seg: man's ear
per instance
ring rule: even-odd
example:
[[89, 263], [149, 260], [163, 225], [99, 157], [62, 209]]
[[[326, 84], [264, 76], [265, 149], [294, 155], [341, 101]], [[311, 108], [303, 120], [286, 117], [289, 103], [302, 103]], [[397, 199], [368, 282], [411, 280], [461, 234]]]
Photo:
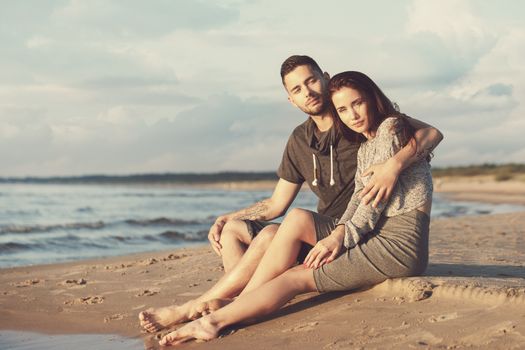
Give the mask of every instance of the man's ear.
[[297, 106], [290, 96], [289, 94], [288, 96], [288, 100], [294, 107], [298, 107]]

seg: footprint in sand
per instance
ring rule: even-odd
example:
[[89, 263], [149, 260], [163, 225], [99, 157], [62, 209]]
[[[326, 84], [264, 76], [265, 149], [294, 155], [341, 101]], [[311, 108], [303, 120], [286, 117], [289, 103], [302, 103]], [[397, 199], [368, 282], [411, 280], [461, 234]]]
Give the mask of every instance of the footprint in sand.
[[195, 292], [183, 292], [185, 293], [181, 293], [177, 294], [178, 296], [187, 297], [192, 297], [199, 296], [203, 293]]
[[81, 279], [67, 279], [57, 284], [58, 285], [71, 287], [74, 286], [86, 285], [87, 284], [87, 280], [83, 278], [79, 278]]
[[323, 345], [323, 349], [347, 349], [353, 345], [356, 345], [354, 340], [340, 339], [333, 342], [329, 343], [324, 346]]
[[313, 321], [315, 322], [311, 322], [307, 323], [298, 325], [288, 329], [283, 330], [282, 332], [290, 332], [305, 331], [309, 331], [314, 329], [319, 323], [318, 321]]
[[113, 321], [119, 321], [125, 319], [123, 318], [129, 316], [129, 314], [122, 314], [118, 313], [113, 315], [105, 317], [104, 319], [104, 323], [107, 323]]
[[39, 279], [30, 279], [20, 282], [10, 283], [11, 286], [14, 286], [18, 288], [27, 287], [32, 286], [41, 282], [43, 282]]
[[209, 271], [222, 271], [220, 272], [224, 271], [224, 267], [222, 265], [212, 268], [210, 268]]
[[136, 294], [137, 297], [148, 296], [152, 296], [157, 294], [160, 292], [157, 290], [151, 290], [147, 289], [140, 292], [141, 293]]
[[[425, 346], [427, 347], [431, 346], [435, 346], [443, 342], [443, 338], [438, 337], [428, 331], [422, 330], [409, 335], [403, 340], [416, 343], [416, 348], [418, 347]], [[412, 347], [414, 346], [409, 346]]]
[[135, 265], [131, 263], [125, 264], [123, 263], [119, 265], [112, 265], [114, 266], [108, 265], [107, 265], [103, 268], [106, 270], [117, 270], [132, 267]]
[[138, 262], [138, 265], [141, 266], [146, 266], [155, 264], [159, 262], [157, 259], [153, 258], [149, 258], [149, 259], [142, 260]]
[[0, 294], [4, 296], [10, 296], [18, 294], [18, 292], [14, 291], [2, 291]]
[[181, 257], [181, 256], [174, 254], [170, 254], [166, 257], [162, 258], [162, 261], [167, 261], [180, 259]]
[[85, 297], [81, 297], [74, 300], [65, 301], [63, 305], [73, 305], [77, 304], [88, 305], [98, 304], [103, 303], [105, 298], [102, 296], [89, 296]]
[[447, 321], [451, 320], [456, 319], [459, 317], [457, 312], [455, 312], [453, 313], [440, 315], [438, 316], [433, 316], [428, 319], [428, 321], [432, 323], [439, 322]]

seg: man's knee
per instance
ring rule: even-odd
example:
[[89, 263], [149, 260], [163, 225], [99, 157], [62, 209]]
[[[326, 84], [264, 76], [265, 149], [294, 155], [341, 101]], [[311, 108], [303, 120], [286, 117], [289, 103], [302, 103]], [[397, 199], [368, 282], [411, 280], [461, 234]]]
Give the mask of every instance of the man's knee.
[[233, 241], [237, 241], [244, 244], [248, 245], [251, 241], [251, 237], [248, 231], [246, 223], [242, 220], [228, 220], [222, 230], [220, 237], [220, 244], [227, 244]]
[[293, 208], [287, 215], [288, 218], [289, 216], [291, 220], [292, 219], [300, 221], [306, 220], [310, 220], [312, 216], [311, 211], [305, 209], [297, 208]]
[[256, 236], [253, 240], [251, 244], [255, 247], [264, 248], [268, 247], [271, 242], [275, 236], [276, 233], [278, 229], [279, 225], [273, 224], [271, 225], [265, 226]]

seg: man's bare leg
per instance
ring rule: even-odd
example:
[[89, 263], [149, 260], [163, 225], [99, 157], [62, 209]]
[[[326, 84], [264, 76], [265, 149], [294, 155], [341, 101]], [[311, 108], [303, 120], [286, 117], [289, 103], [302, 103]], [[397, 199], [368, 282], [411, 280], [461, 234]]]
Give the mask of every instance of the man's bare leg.
[[283, 273], [295, 264], [302, 244], [306, 243], [313, 246], [317, 243], [317, 239], [314, 221], [311, 212], [303, 209], [294, 208], [290, 211], [279, 228], [275, 236], [256, 269], [241, 295], [253, 290]]
[[223, 229], [220, 239], [220, 243], [222, 247], [221, 252], [221, 257], [225, 273], [230, 271], [239, 263], [249, 246], [252, 242], [252, 238], [249, 233], [246, 223], [241, 220], [233, 220], [226, 223]]
[[[227, 223], [224, 228], [221, 236], [222, 256], [225, 267], [225, 275], [209, 290], [200, 297], [189, 301], [179, 306], [174, 305], [166, 307], [149, 309], [140, 313], [139, 318], [142, 327], [149, 332], [154, 332], [174, 324], [185, 322], [197, 316], [201, 313], [207, 312], [208, 307], [214, 309], [223, 305], [220, 299], [235, 297], [247, 284], [274, 236], [278, 226], [272, 225], [266, 227], [252, 240], [244, 221], [235, 220]], [[209, 304], [205, 303], [213, 299], [217, 299]]]
[[[291, 210], [284, 220], [263, 256], [251, 278], [241, 295], [253, 290], [259, 286], [283, 273], [295, 264], [301, 247], [305, 243], [315, 245], [317, 241], [314, 220], [310, 211], [296, 208]], [[230, 303], [231, 299], [212, 299], [199, 304], [192, 314], [200, 316], [205, 315], [222, 307]], [[203, 299], [209, 296], [204, 294]]]
[[192, 322], [177, 330], [168, 334], [161, 339], [160, 344], [162, 346], [176, 345], [189, 340], [194, 339], [210, 340], [218, 337], [220, 330], [227, 326], [241, 322], [252, 318], [264, 316], [278, 309], [295, 296], [302, 293], [316, 291], [316, 287], [312, 270], [302, 266], [298, 266], [289, 270], [275, 278], [267, 282], [258, 288], [240, 296], [228, 305], [210, 314]]

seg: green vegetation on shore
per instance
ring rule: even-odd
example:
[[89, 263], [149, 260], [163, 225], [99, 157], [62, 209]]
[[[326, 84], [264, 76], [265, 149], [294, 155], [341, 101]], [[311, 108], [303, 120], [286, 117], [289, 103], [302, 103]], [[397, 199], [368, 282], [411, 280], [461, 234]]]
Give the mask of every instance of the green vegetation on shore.
[[[154, 174], [118, 175], [98, 175], [51, 177], [6, 177], [0, 178], [0, 183], [25, 183], [48, 184], [182, 184], [208, 184], [232, 182], [276, 181], [278, 178], [275, 172], [235, 172], [206, 173], [176, 173]], [[496, 181], [504, 181], [512, 179], [521, 180], [525, 181], [525, 164], [484, 164], [477, 165], [450, 167], [436, 167], [432, 169], [433, 177], [444, 177], [493, 176]]]
[[270, 181], [278, 179], [275, 172], [220, 172], [218, 173], [176, 173], [154, 174], [118, 175], [98, 175], [51, 177], [18, 177], [0, 178], [0, 183], [29, 183], [52, 184], [197, 184], [210, 183], [233, 182]]
[[511, 164], [488, 164], [464, 166], [437, 168], [432, 168], [432, 173], [434, 177], [448, 177], [461, 176], [465, 177], [470, 176], [493, 176], [496, 181], [504, 181], [514, 179], [525, 179], [525, 164], [509, 163]]

